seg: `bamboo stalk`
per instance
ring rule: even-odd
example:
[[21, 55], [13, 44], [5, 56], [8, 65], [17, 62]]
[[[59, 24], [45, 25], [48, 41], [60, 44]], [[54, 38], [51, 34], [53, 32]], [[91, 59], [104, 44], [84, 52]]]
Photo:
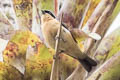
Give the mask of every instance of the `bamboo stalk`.
[[86, 15], [91, 3], [91, 0], [90, 0], [86, 8], [82, 17], [82, 19], [80, 23], [79, 28], [80, 30], [82, 28], [83, 22], [84, 20]]
[[[120, 67], [120, 63], [119, 65], [120, 59], [119, 60], [120, 56], [120, 52], [119, 52], [117, 53], [108, 60], [95, 71], [91, 76], [86, 79], [87, 80], [93, 80], [97, 79], [97, 78], [101, 73], [101, 75], [98, 80], [118, 80], [120, 78], [119, 75], [115, 75], [120, 73], [120, 69], [119, 71], [117, 67]], [[117, 70], [116, 72], [114, 71]], [[106, 75], [107, 73], [108, 75]], [[112, 73], [112, 77], [111, 75]], [[110, 73], [111, 74], [109, 74], [109, 73]], [[108, 76], [109, 76], [109, 77], [108, 78]], [[115, 76], [115, 77], [114, 78], [114, 76]]]
[[57, 17], [58, 11], [59, 7], [58, 9], [59, 5], [58, 7], [58, 0], [54, 0], [55, 7], [54, 8], [54, 12]]
[[51, 75], [50, 80], [59, 80], [59, 53], [60, 55], [59, 48], [60, 40], [61, 36], [62, 24], [62, 17], [61, 15], [60, 24], [60, 29], [59, 27], [56, 37], [57, 35], [57, 38], [55, 46], [55, 53], [52, 67]]
[[61, 9], [60, 10], [59, 14], [58, 15], [58, 19], [59, 19], [62, 12], [64, 15], [63, 19], [62, 20], [66, 25], [67, 27], [72, 28], [78, 28], [82, 19], [82, 15], [83, 16], [86, 9], [86, 7], [88, 4], [90, 0], [65, 0]]
[[[102, 0], [94, 12], [93, 13], [92, 15], [94, 14], [95, 15], [99, 14], [100, 11], [101, 15], [100, 17], [99, 15], [99, 17], [96, 21], [96, 18], [96, 16], [92, 16], [93, 17], [89, 19], [87, 23], [87, 24], [89, 28], [92, 32], [94, 32], [98, 33], [103, 37], [105, 33], [109, 27], [111, 23], [115, 17], [113, 18], [112, 14], [115, 7], [118, 1], [119, 0], [110, 1], [111, 0], [105, 1], [107, 0]], [[85, 46], [86, 48], [85, 52], [89, 55], [93, 55], [95, 52], [98, 46], [101, 41], [102, 40], [98, 41], [95, 42], [95, 40], [89, 39], [88, 38], [88, 43], [87, 41]], [[85, 71], [83, 72], [82, 73], [81, 69], [84, 70], [79, 64], [79, 67], [77, 68], [76, 69], [72, 74], [72, 75], [68, 77], [69, 78], [65, 80], [84, 80], [84, 79], [86, 72]], [[107, 7], [108, 8], [99, 10], [100, 7], [104, 7], [105, 6], [100, 5], [102, 6], [99, 5], [101, 4], [105, 3], [104, 4], [107, 2]], [[93, 25], [88, 25], [91, 24], [92, 24], [92, 21], [94, 23], [95, 22], [95, 24]], [[94, 22], [94, 17], [95, 18], [96, 22], [95, 20]], [[81, 76], [82, 75], [84, 74], [84, 76]], [[91, 30], [90, 28], [92, 26]], [[108, 4], [109, 1], [110, 3]], [[78, 73], [79, 75], [77, 75]], [[80, 75], [81, 77], [79, 77]]]
[[[120, 27], [118, 27], [118, 28], [108, 35], [107, 37], [103, 38], [103, 39], [100, 44], [98, 48], [95, 52], [94, 56], [95, 58], [100, 64], [105, 62], [108, 58], [109, 54], [112, 55], [109, 53], [115, 49], [117, 48], [111, 48], [115, 45], [118, 45], [115, 43], [117, 42], [118, 44], [118, 39], [120, 35], [119, 33], [120, 31]], [[112, 53], [114, 53], [113, 51]], [[117, 47], [118, 47], [119, 46], [117, 46]], [[102, 58], [99, 58], [100, 57]]]
[[[109, 18], [111, 18], [112, 13], [114, 9], [117, 2], [117, 0], [114, 1], [113, 3], [110, 4], [106, 8], [95, 25], [94, 28], [92, 29], [92, 32], [95, 32], [101, 35], [101, 36], [103, 38], [108, 28], [109, 28], [110, 25], [113, 20]], [[98, 41], [95, 43], [93, 39], [90, 39], [88, 40], [87, 45], [88, 45], [87, 47], [88, 47], [86, 51], [88, 53], [88, 52], [91, 52], [89, 53], [90, 55], [93, 54], [101, 41], [101, 40]], [[94, 48], [93, 48], [93, 45], [94, 45]], [[89, 42], [90, 44], [88, 44]], [[94, 44], [95, 44], [95, 45]], [[92, 52], [91, 51], [92, 51]]]
[[[95, 9], [91, 16], [88, 20], [86, 24], [85, 25], [85, 26], [89, 26], [89, 30], [92, 31], [92, 30], [100, 17], [102, 14], [104, 10], [105, 10], [109, 3], [111, 3], [111, 0], [101, 0], [101, 1]], [[84, 28], [84, 27], [83, 26], [83, 28]]]

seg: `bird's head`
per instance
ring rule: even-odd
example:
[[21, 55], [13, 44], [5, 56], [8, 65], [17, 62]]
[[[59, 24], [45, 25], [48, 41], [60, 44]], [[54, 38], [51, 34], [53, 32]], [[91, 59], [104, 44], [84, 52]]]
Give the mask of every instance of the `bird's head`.
[[42, 14], [41, 15], [41, 21], [42, 23], [47, 22], [50, 20], [53, 20], [55, 17], [52, 12], [51, 12], [47, 10], [41, 10]]

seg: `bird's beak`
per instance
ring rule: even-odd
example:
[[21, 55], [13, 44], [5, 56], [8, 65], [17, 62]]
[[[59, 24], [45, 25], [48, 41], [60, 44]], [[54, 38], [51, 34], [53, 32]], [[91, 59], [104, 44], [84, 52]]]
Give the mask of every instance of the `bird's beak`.
[[41, 10], [42, 14], [45, 14], [45, 11], [43, 10]]

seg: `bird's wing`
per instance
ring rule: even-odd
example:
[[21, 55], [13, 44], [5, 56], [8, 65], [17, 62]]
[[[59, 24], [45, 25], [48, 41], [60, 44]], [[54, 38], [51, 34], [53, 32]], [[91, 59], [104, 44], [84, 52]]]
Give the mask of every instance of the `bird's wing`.
[[89, 29], [88, 25], [85, 25], [82, 29], [82, 30], [87, 36], [96, 40], [100, 40], [101, 38], [102, 37], [98, 34], [94, 32], [90, 32]]
[[68, 26], [67, 28], [63, 22], [62, 25], [64, 28], [65, 28], [70, 32], [73, 39], [77, 44], [77, 41], [74, 36], [71, 32], [72, 31], [69, 31]]

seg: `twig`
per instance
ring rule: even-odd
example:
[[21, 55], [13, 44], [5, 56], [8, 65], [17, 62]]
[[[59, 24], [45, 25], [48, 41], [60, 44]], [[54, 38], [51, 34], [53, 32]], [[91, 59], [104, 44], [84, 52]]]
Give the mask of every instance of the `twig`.
[[57, 16], [58, 10], [58, 0], [54, 0], [55, 7], [55, 11], [54, 9], [55, 12], [56, 17]]
[[60, 28], [59, 28], [56, 36], [57, 36], [55, 47], [55, 53], [52, 67], [51, 75], [50, 80], [59, 80], [59, 65], [58, 67], [59, 63], [59, 53], [60, 55], [59, 48], [60, 41], [61, 35], [62, 25], [62, 21], [63, 13], [60, 20]]
[[99, 80], [101, 76], [101, 74], [99, 74], [95, 80]]
[[90, 0], [87, 6], [83, 15], [80, 23], [79, 28], [80, 30], [82, 28], [83, 22], [87, 13], [91, 3], [91, 0]]
[[102, 62], [103, 64], [107, 59], [109, 54], [109, 50], [108, 52], [107, 50], [106, 55]]
[[41, 25], [41, 17], [39, 13], [39, 9], [37, 7], [37, 14]]

